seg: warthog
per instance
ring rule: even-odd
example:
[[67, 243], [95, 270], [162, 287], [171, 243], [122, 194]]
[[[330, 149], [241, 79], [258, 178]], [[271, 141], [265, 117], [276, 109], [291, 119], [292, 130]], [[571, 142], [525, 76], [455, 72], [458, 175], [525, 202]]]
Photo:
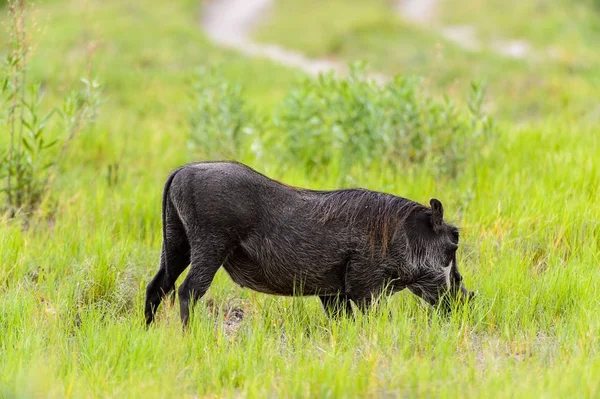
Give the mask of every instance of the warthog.
[[407, 199], [388, 194], [361, 189], [321, 191], [292, 187], [271, 179], [240, 163], [228, 162], [207, 162], [187, 165], [173, 171], [165, 183], [162, 201], [163, 244], [158, 273], [147, 286], [145, 309], [146, 323], [150, 324], [163, 297], [174, 291], [176, 278], [191, 264], [190, 271], [178, 291], [182, 324], [187, 325], [191, 305], [206, 293], [221, 265], [235, 283], [262, 293], [288, 296], [297, 295], [318, 295], [328, 315], [335, 316], [342, 312], [352, 313], [351, 300], [363, 311], [368, 309], [373, 299], [383, 293], [390, 294], [406, 288], [432, 305], [446, 307], [449, 303], [441, 298], [465, 299], [473, 295], [464, 286], [456, 262], [459, 234], [457, 228], [444, 222], [442, 203], [436, 199], [431, 199], [430, 208]]

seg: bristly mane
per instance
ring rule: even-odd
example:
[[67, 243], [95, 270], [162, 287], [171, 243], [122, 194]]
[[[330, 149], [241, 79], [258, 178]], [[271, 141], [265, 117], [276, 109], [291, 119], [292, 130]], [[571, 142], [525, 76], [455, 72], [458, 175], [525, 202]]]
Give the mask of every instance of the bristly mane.
[[399, 227], [409, 215], [416, 211], [430, 209], [418, 203], [401, 197], [385, 193], [361, 189], [346, 189], [331, 191], [320, 191], [315, 205], [311, 211], [309, 217], [319, 223], [324, 224], [336, 220], [343, 220], [351, 230], [354, 225], [363, 225], [367, 228], [369, 235], [369, 244], [373, 253], [376, 247], [380, 247], [384, 256], [389, 245], [393, 240]]

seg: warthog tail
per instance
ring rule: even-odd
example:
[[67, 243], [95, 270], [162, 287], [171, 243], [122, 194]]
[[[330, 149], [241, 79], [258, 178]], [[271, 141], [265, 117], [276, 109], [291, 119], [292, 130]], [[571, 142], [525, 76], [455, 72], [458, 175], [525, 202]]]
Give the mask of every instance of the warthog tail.
[[[169, 268], [168, 261], [169, 257], [168, 250], [169, 247], [167, 237], [167, 227], [166, 212], [168, 204], [168, 197], [171, 184], [174, 179], [176, 174], [186, 166], [182, 166], [172, 171], [168, 177], [165, 183], [163, 191], [162, 200], [162, 228], [164, 247], [164, 261], [165, 271], [168, 276], [169, 272]], [[175, 299], [176, 286], [173, 283], [173, 289], [171, 293], [171, 302], [174, 303]]]

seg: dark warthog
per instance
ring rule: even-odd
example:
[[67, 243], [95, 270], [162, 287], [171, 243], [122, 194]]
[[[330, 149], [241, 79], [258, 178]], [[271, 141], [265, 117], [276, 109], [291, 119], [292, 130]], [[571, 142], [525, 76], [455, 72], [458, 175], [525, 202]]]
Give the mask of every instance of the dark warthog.
[[320, 191], [291, 187], [271, 179], [242, 164], [230, 162], [210, 162], [187, 165], [172, 172], [165, 183], [162, 206], [163, 238], [160, 269], [147, 288], [145, 308], [146, 323], [150, 324], [163, 297], [172, 291], [176, 280], [190, 263], [192, 267], [178, 291], [182, 323], [187, 326], [190, 306], [206, 293], [218, 269], [222, 266], [236, 284], [264, 293], [280, 295], [319, 295], [327, 314], [334, 315], [341, 311], [352, 312], [351, 300], [362, 310], [366, 310], [375, 296], [399, 291], [406, 288], [432, 305], [446, 307], [451, 303], [444, 298], [465, 299], [473, 295], [464, 287], [456, 262], [459, 235], [457, 228], [443, 222], [443, 205], [436, 198], [430, 201], [431, 208], [406, 199], [383, 193], [360, 189]]

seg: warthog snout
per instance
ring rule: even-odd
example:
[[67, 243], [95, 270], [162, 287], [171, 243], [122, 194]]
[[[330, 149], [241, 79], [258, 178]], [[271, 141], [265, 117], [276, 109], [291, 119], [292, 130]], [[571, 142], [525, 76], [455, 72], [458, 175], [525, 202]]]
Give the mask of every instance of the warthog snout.
[[458, 289], [451, 289], [442, 294], [438, 302], [434, 306], [444, 313], [448, 313], [457, 308], [463, 306], [472, 304], [474, 299], [476, 296], [476, 292], [468, 290], [465, 285], [461, 282]]

